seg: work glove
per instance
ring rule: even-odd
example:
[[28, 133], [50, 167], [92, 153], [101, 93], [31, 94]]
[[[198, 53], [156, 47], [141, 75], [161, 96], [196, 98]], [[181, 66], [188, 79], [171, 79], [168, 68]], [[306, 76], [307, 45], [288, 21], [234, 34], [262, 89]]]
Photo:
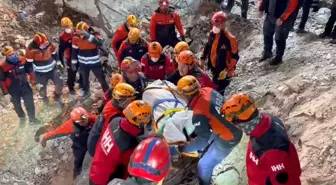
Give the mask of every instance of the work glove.
[[227, 74], [227, 70], [225, 68], [224, 70], [220, 72], [218, 79], [219, 80], [224, 80], [226, 78]]
[[178, 161], [180, 156], [180, 152], [178, 148], [178, 145], [171, 145], [170, 148], [171, 161], [173, 162], [177, 162]]
[[77, 65], [75, 64], [71, 64], [71, 67], [72, 71], [77, 71]]
[[63, 63], [62, 65], [61, 61], [57, 61], [56, 66], [57, 70], [62, 73], [62, 72], [64, 68]]
[[181, 36], [181, 40], [184, 41], [185, 41], [185, 36]]
[[43, 138], [40, 144], [41, 144], [42, 147], [46, 147], [46, 142], [48, 141], [44, 138]]
[[88, 32], [84, 30], [80, 30], [79, 32], [78, 30], [78, 34], [83, 36], [83, 39], [88, 39], [89, 38], [91, 34]]

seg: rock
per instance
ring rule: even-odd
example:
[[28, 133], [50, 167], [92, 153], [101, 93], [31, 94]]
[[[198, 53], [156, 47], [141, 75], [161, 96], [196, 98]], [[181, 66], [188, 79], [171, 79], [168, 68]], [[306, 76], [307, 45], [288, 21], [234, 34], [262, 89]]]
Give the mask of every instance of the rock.
[[42, 12], [36, 14], [35, 17], [38, 19], [42, 18], [44, 16], [45, 12], [46, 11], [42, 11]]
[[57, 6], [62, 7], [64, 6], [64, 4], [63, 0], [57, 0], [53, 3]]
[[60, 154], [64, 154], [65, 152], [63, 148], [59, 147], [58, 150], [59, 155]]
[[41, 171], [40, 167], [36, 167], [35, 170], [34, 170], [36, 175], [38, 175], [42, 172]]
[[[134, 1], [132, 0], [64, 0], [65, 6], [69, 7], [79, 12], [87, 15], [93, 21], [95, 25], [104, 29], [108, 35], [112, 35], [111, 30], [116, 30], [129, 14], [141, 15], [149, 17], [157, 7], [159, 5], [151, 0]], [[188, 12], [190, 13], [191, 10], [197, 10], [200, 5], [201, 1], [199, 0], [186, 0], [182, 2], [171, 2], [171, 5], [177, 7], [180, 12], [180, 14]]]
[[149, 19], [148, 21], [145, 17], [143, 17], [140, 22], [140, 27], [142, 30], [146, 30], [149, 34], [150, 31], [150, 27], [149, 29], [150, 23]]
[[62, 156], [62, 161], [67, 161], [68, 159], [68, 154], [66, 154]]
[[332, 148], [330, 149], [329, 150], [330, 155], [334, 155], [335, 153], [335, 149]]
[[47, 167], [45, 167], [41, 170], [41, 174], [45, 175], [49, 173], [49, 171]]

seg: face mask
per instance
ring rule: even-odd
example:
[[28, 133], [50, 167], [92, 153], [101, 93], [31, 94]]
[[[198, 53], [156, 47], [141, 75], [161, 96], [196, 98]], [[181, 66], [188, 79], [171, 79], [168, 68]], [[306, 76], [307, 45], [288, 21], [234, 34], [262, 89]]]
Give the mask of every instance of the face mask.
[[16, 54], [14, 54], [8, 57], [7, 58], [6, 60], [10, 63], [12, 64], [16, 64], [20, 61], [19, 60]]
[[69, 34], [72, 33], [72, 29], [70, 28], [66, 28], [65, 31], [65, 33]]
[[220, 28], [213, 26], [212, 31], [214, 31], [212, 32], [216, 34], [220, 33], [221, 29], [220, 31]]
[[262, 117], [262, 114], [259, 112], [257, 116], [254, 118], [246, 122], [243, 122], [236, 125], [239, 129], [240, 129], [245, 133], [248, 135], [252, 134], [251, 133], [256, 127], [259, 123]]
[[160, 59], [158, 58], [152, 58], [150, 59], [154, 62], [156, 62]]

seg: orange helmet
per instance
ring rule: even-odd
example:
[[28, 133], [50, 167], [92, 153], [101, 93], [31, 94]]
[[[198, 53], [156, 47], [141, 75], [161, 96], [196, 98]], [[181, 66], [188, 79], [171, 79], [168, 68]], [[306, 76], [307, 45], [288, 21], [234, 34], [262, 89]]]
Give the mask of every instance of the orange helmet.
[[122, 62], [121, 65], [121, 71], [124, 72], [140, 72], [142, 68], [141, 67], [141, 63], [137, 60], [133, 59], [135, 58], [129, 57], [125, 57]]
[[83, 108], [82, 107], [78, 107], [74, 109], [73, 109], [70, 114], [71, 120], [72, 120], [76, 123], [79, 123], [88, 119], [88, 115], [87, 111]]
[[65, 17], [61, 19], [61, 27], [66, 28], [73, 28], [73, 24], [70, 18], [66, 17]]
[[113, 74], [110, 80], [110, 84], [111, 88], [113, 88], [119, 83], [125, 82], [124, 81], [124, 79], [122, 75], [118, 73], [114, 74]]
[[237, 94], [235, 94], [229, 99], [225, 102], [221, 109], [221, 111], [229, 122], [231, 122], [235, 120], [240, 120], [242, 121], [249, 120], [253, 114], [257, 111], [257, 107], [254, 101], [249, 95], [241, 93]]
[[48, 39], [46, 35], [42, 33], [36, 33], [33, 40], [35, 40], [33, 41], [39, 45], [37, 46], [45, 46], [49, 45], [49, 43]]
[[160, 57], [162, 53], [162, 47], [160, 43], [158, 42], [152, 42], [149, 44], [148, 53], [151, 58], [160, 58]]
[[5, 46], [2, 52], [2, 55], [7, 57], [8, 56], [12, 55], [13, 53], [14, 55], [14, 51], [13, 47], [9, 46]]
[[194, 64], [196, 62], [196, 58], [192, 52], [188, 50], [184, 50], [186, 51], [182, 51], [181, 54], [180, 52], [177, 58], [177, 62], [181, 64], [190, 65]]
[[177, 84], [177, 88], [179, 92], [180, 93], [184, 95], [189, 95], [187, 96], [194, 95], [199, 90], [201, 86], [200, 85], [198, 81], [194, 76], [190, 75], [186, 75], [179, 80]]
[[123, 114], [124, 114], [126, 119], [132, 124], [138, 126], [142, 126], [149, 123], [152, 119], [152, 107], [146, 102], [142, 100], [136, 100], [132, 102], [123, 110]]
[[114, 88], [112, 92], [112, 98], [116, 100], [128, 99], [133, 100], [137, 97], [136, 96], [137, 93], [134, 88], [130, 85], [126, 83], [118, 83]]
[[76, 31], [79, 31], [83, 30], [88, 31], [89, 27], [87, 23], [83, 21], [80, 21], [76, 26]]
[[188, 43], [183, 41], [178, 42], [175, 46], [174, 49], [175, 54], [178, 55], [183, 51], [188, 50], [190, 49]]

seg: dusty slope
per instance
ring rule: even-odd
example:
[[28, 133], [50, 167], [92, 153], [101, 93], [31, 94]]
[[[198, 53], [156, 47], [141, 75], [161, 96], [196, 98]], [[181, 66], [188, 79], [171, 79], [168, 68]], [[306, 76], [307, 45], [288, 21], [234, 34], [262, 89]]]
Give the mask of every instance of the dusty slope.
[[[299, 151], [303, 173], [302, 178], [305, 185], [334, 185], [336, 177], [336, 158], [335, 151], [336, 138], [334, 133], [336, 129], [336, 119], [335, 108], [336, 92], [335, 83], [336, 65], [335, 60], [336, 52], [333, 46], [318, 39], [314, 39], [312, 35], [302, 36], [291, 33], [285, 58], [285, 63], [277, 67], [271, 67], [264, 63], [258, 63], [257, 59], [262, 51], [262, 47], [261, 20], [255, 19], [256, 13], [252, 10], [248, 16], [253, 19], [246, 23], [233, 16], [233, 20], [229, 25], [230, 29], [240, 41], [240, 53], [241, 57], [237, 71], [238, 75], [233, 81], [229, 93], [240, 91], [253, 94], [264, 111], [280, 116], [288, 126], [289, 132]], [[27, 126], [23, 128], [18, 127], [16, 115], [10, 106], [0, 111], [0, 123], [1, 127], [0, 134], [0, 184], [6, 185], [13, 184], [19, 185], [24, 184], [70, 184], [72, 159], [69, 139], [60, 139], [50, 143], [46, 149], [42, 149], [33, 139], [34, 133], [40, 126]], [[209, 17], [197, 18], [197, 24], [194, 28], [196, 43], [204, 42], [205, 33], [208, 29]], [[46, 122], [58, 120], [65, 118], [56, 105], [49, 109], [41, 110], [40, 117]], [[203, 7], [201, 14], [211, 12], [211, 8]], [[315, 30], [314, 23], [312, 20], [309, 24], [309, 30]], [[194, 48], [199, 48], [198, 44], [194, 44]], [[256, 8], [251, 5], [251, 9]], [[38, 103], [38, 108], [42, 104]]]

